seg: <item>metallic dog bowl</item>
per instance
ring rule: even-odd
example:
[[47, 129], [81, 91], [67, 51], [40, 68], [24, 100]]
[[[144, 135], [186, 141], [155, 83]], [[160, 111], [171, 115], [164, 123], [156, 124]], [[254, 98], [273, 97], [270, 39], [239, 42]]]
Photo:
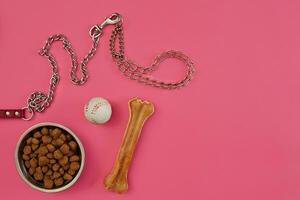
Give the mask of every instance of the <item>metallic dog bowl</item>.
[[[15, 153], [15, 160], [17, 169], [19, 173], [19, 174], [25, 182], [33, 188], [40, 191], [49, 193], [58, 192], [65, 190], [70, 187], [77, 181], [81, 174], [84, 167], [85, 157], [85, 153], [84, 148], [81, 142], [77, 136], [69, 129], [62, 125], [55, 123], [50, 122], [46, 122], [44, 123], [40, 123], [33, 126], [24, 132], [21, 136], [16, 146]], [[80, 154], [81, 158], [81, 161], [80, 168], [74, 178], [68, 183], [56, 188], [50, 189], [43, 188], [43, 186], [32, 178], [28, 173], [26, 168], [22, 159], [22, 155], [23, 153], [22, 151], [28, 137], [32, 136], [32, 135], [34, 131], [41, 128], [42, 127], [55, 128], [59, 128], [70, 134], [77, 143], [78, 145], [78, 150]]]

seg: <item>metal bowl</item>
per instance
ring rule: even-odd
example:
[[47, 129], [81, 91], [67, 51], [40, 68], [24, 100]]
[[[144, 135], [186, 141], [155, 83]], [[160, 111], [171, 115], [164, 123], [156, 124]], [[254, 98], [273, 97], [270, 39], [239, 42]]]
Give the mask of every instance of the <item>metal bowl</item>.
[[[81, 174], [84, 167], [85, 157], [85, 153], [84, 148], [81, 142], [77, 136], [70, 129], [65, 127], [65, 126], [55, 123], [50, 122], [46, 122], [44, 123], [40, 123], [33, 126], [24, 132], [21, 136], [16, 146], [15, 155], [15, 160], [17, 169], [19, 173], [19, 174], [25, 182], [33, 188], [40, 191], [49, 193], [58, 192], [65, 190], [70, 187], [77, 181]], [[33, 134], [35, 130], [39, 129], [42, 127], [55, 128], [59, 128], [66, 132], [70, 134], [77, 143], [79, 148], [78, 149], [79, 153], [81, 157], [81, 161], [80, 168], [74, 178], [69, 182], [59, 187], [58, 187], [51, 189], [47, 189], [43, 187], [40, 183], [36, 181], [29, 175], [22, 159], [22, 155], [23, 153], [22, 151], [28, 137], [29, 138]]]

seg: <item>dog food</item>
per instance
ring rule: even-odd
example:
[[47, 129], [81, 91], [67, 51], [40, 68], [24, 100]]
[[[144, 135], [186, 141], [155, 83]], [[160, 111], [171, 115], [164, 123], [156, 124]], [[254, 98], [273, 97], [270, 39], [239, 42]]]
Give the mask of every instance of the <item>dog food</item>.
[[44, 127], [39, 130], [33, 132], [32, 136], [27, 139], [22, 154], [23, 152], [22, 158], [25, 166], [29, 175], [36, 181], [42, 184], [46, 189], [50, 189], [59, 187], [71, 181], [75, 176], [77, 172], [80, 168], [81, 161], [81, 157], [78, 149], [77, 150], [78, 145], [71, 135], [58, 128], [52, 129]]

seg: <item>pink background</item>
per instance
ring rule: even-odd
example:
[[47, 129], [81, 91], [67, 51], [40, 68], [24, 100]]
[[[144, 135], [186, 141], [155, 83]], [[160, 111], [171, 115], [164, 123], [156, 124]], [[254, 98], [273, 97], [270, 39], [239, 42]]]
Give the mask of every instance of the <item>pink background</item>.
[[[156, 199], [251, 200], [298, 200], [300, 196], [300, 137], [299, 114], [300, 62], [299, 58], [300, 42], [299, 15], [300, 1], [268, 0], [206, 0], [164, 1], [160, 0], [142, 1], [108, 1], [94, 0], [76, 1], [0, 0], [0, 74], [1, 108], [18, 108], [24, 106], [27, 96], [35, 90], [47, 91], [51, 69], [45, 59], [37, 55], [38, 50], [50, 34], [63, 33], [69, 37], [80, 58], [86, 53], [90, 46], [88, 31], [92, 25], [101, 22], [103, 18], [116, 11], [122, 14], [124, 19], [126, 54], [139, 63], [146, 65], [161, 51], [171, 49], [182, 50], [192, 57], [196, 65], [197, 73], [194, 79], [188, 87], [174, 91], [165, 91], [141, 85], [125, 78], [117, 69], [108, 52], [108, 40], [112, 27], [105, 28], [99, 51], [89, 66], [90, 78], [85, 86], [79, 87], [73, 86], [69, 79], [70, 59], [58, 43], [53, 50], [59, 63], [61, 79], [53, 105], [43, 114], [38, 114], [35, 119], [29, 122], [17, 121], [0, 121], [0, 154], [1, 158], [0, 173], [0, 199], [66, 199], [99, 199], [150, 200]], [[69, 190], [55, 194], [46, 194], [33, 190], [22, 181], [15, 168], [14, 155], [15, 146], [21, 133], [34, 124], [45, 121], [51, 121], [63, 124], [76, 132], [83, 142], [87, 153], [86, 167], [79, 181]], [[153, 101], [157, 110], [145, 126], [134, 159], [129, 176], [129, 193], [120, 195], [104, 191], [102, 180], [112, 167], [128, 118], [127, 100], [135, 96]], [[110, 100], [113, 107], [113, 116], [110, 122], [101, 126], [92, 125], [85, 120], [83, 114], [83, 105], [93, 96], [101, 96]], [[168, 80], [179, 79], [183, 74], [183, 66], [173, 61], [167, 61], [154, 76]]]

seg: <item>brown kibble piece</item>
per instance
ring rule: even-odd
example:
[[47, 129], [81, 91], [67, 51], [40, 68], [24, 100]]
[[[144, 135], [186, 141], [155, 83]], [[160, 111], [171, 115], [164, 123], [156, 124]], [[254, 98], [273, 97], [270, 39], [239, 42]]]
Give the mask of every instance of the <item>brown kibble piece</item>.
[[27, 168], [30, 168], [31, 164], [30, 166], [30, 161], [25, 161], [24, 163]]
[[69, 134], [67, 134], [66, 137], [67, 141], [71, 141], [72, 140], [72, 136]]
[[53, 180], [47, 178], [45, 179], [44, 180], [44, 187], [48, 189], [54, 188], [53, 187], [54, 183]]
[[23, 153], [27, 155], [31, 153], [32, 151], [31, 147], [27, 145], [26, 145], [23, 150]]
[[70, 140], [69, 145], [72, 151], [76, 151], [77, 147], [77, 143], [75, 141], [71, 141]]
[[31, 147], [34, 152], [36, 149], [38, 149], [39, 145], [35, 144], [32, 144]]
[[34, 133], [33, 136], [34, 138], [38, 139], [42, 137], [42, 136], [41, 132], [38, 131]]
[[51, 180], [51, 176], [47, 175], [44, 175], [44, 180]]
[[65, 173], [63, 177], [66, 181], [70, 181], [73, 177], [69, 174], [67, 173]]
[[51, 176], [53, 173], [53, 172], [50, 168], [46, 173], [47, 176]]
[[50, 132], [49, 131], [48, 129], [44, 127], [44, 128], [41, 129], [41, 131], [42, 135], [46, 135]]
[[60, 167], [59, 172], [62, 176], [64, 174], [64, 170], [65, 169], [61, 168]]
[[38, 162], [36, 158], [32, 158], [29, 162], [30, 162], [30, 166], [35, 168], [36, 166], [37, 168]]
[[62, 166], [65, 166], [68, 162], [68, 158], [69, 157], [65, 156], [63, 158], [59, 160], [59, 164]]
[[28, 155], [24, 154], [22, 156], [23, 161], [24, 160], [30, 160], [30, 157]]
[[36, 170], [37, 173], [42, 173], [42, 168], [41, 167], [37, 167]]
[[80, 166], [79, 162], [71, 162], [70, 166], [70, 170], [71, 169], [75, 171], [77, 171], [80, 167]]
[[55, 163], [52, 167], [52, 170], [56, 172], [57, 171], [59, 170], [60, 166], [60, 165], [56, 163], [56, 165]]
[[63, 185], [64, 181], [62, 177], [60, 177], [54, 180], [54, 182], [55, 186], [59, 186]]
[[31, 137], [27, 139], [26, 142], [27, 145], [30, 145], [32, 140], [32, 137]]
[[48, 150], [46, 146], [41, 146], [38, 150], [39, 157], [40, 156], [45, 156], [48, 152]]
[[28, 171], [30, 175], [33, 175], [35, 173], [36, 169], [32, 167], [30, 167]]
[[42, 140], [43, 144], [47, 144], [51, 143], [52, 139], [50, 136], [46, 135], [45, 134], [42, 138]]
[[52, 176], [53, 176], [54, 179], [58, 178], [62, 175], [60, 173], [55, 171]]
[[62, 131], [60, 129], [56, 128], [55, 129], [51, 131], [51, 136], [55, 139], [56, 139], [61, 135]]
[[42, 168], [42, 172], [45, 173], [49, 170], [48, 166], [43, 166]]
[[56, 146], [61, 146], [65, 143], [64, 142], [62, 139], [58, 138], [55, 142]]
[[71, 156], [69, 160], [71, 161], [69, 162], [73, 162], [81, 160], [79, 159], [81, 158], [77, 155], [72, 155], [74, 156]]
[[39, 144], [39, 140], [36, 138], [32, 138], [32, 142], [31, 140], [32, 144], [37, 144], [35, 145]]
[[63, 134], [62, 133], [59, 137], [59, 139], [64, 140], [62, 141], [66, 141], [66, 136]]
[[55, 146], [52, 144], [47, 144], [47, 147], [48, 151], [52, 153], [53, 152], [56, 150]]
[[68, 144], [64, 144], [60, 147], [60, 151], [64, 154], [68, 154], [70, 149], [70, 148]]
[[39, 156], [39, 166], [44, 166], [48, 164], [49, 163], [49, 159], [45, 156], [41, 156], [40, 158]]
[[75, 175], [76, 171], [75, 171], [71, 169], [69, 169], [68, 172], [68, 174], [73, 175]]
[[43, 173], [41, 173], [35, 172], [34, 175], [33, 175], [35, 180], [39, 181], [43, 180]]
[[63, 155], [61, 151], [60, 150], [56, 150], [55, 152], [54, 150], [54, 158], [59, 160], [60, 159], [64, 156]]

